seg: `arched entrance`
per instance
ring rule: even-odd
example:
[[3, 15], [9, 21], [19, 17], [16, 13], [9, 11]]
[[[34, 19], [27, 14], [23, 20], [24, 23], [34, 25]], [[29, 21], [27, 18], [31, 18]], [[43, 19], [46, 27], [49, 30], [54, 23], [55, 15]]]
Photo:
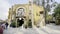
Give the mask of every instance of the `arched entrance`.
[[24, 24], [24, 19], [22, 18], [18, 18], [17, 21], [18, 25], [21, 26]]
[[22, 26], [24, 23], [24, 15], [25, 13], [24, 8], [18, 8], [16, 12], [17, 22], [17, 26]]

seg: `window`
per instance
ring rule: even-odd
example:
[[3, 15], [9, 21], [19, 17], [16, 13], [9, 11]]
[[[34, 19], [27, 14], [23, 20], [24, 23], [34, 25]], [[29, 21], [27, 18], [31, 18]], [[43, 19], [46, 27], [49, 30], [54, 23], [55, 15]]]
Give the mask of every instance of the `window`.
[[43, 14], [43, 11], [40, 11], [40, 14]]
[[24, 15], [25, 12], [23, 8], [19, 8], [17, 12], [17, 16], [21, 16]]

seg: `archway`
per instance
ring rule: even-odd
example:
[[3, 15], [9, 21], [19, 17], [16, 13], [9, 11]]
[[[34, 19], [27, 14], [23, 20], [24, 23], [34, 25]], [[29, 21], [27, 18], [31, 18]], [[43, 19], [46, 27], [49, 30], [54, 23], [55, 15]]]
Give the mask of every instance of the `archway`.
[[18, 18], [17, 21], [18, 25], [21, 26], [24, 24], [24, 19], [22, 18]]
[[17, 21], [16, 25], [17, 23], [17, 26], [22, 26], [24, 23], [24, 18], [23, 18], [25, 14], [25, 11], [23, 7], [19, 7], [21, 8], [18, 8], [16, 12]]

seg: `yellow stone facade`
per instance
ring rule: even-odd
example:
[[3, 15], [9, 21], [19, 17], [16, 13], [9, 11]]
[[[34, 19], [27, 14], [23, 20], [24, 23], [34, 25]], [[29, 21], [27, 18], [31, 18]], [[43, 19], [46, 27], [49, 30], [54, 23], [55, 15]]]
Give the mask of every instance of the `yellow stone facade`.
[[[24, 18], [24, 25], [28, 25], [28, 21], [30, 16], [29, 10], [30, 12], [29, 8], [29, 4], [16, 4], [14, 5], [10, 8], [9, 9], [8, 21], [9, 23], [10, 24], [12, 20], [16, 21], [16, 13], [17, 13], [19, 8], [23, 8], [24, 10], [24, 14], [25, 18], [23, 17], [21, 18]], [[45, 21], [44, 12], [44, 8], [41, 6], [40, 6], [33, 4], [33, 14], [34, 24], [35, 26], [39, 26], [40, 27], [45, 25]], [[32, 9], [32, 8], [31, 7], [31, 9]]]

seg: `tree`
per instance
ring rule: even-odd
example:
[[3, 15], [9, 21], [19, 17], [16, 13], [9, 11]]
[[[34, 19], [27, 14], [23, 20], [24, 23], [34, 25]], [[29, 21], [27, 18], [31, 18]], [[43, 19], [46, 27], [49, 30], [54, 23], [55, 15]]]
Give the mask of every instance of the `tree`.
[[[44, 7], [45, 11], [45, 22], [47, 22], [48, 12], [52, 11], [51, 10], [51, 8], [55, 7], [56, 3], [54, 0], [42, 0], [42, 6]], [[53, 4], [50, 4], [51, 3]]]
[[60, 3], [54, 10], [54, 16], [56, 20], [56, 24], [59, 25], [60, 23]]
[[45, 0], [42, 0], [42, 6], [44, 7], [45, 13], [45, 22], [47, 22], [47, 17], [48, 13], [50, 10], [50, 6], [49, 2], [51, 1], [52, 3], [52, 0], [46, 0], [46, 3]]

